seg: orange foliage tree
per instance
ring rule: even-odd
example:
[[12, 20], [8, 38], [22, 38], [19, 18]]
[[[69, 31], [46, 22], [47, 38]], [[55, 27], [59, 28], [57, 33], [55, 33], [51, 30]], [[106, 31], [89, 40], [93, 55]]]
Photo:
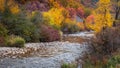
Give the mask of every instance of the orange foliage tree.
[[92, 26], [95, 24], [94, 19], [94, 15], [90, 15], [86, 18], [85, 22], [87, 22], [85, 24], [88, 29], [91, 29], [91, 25]]

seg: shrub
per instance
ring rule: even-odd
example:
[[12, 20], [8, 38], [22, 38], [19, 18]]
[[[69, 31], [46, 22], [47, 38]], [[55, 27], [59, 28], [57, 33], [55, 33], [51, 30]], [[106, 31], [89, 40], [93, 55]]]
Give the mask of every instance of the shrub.
[[0, 36], [5, 36], [3, 37], [7, 36], [7, 30], [1, 23], [0, 26]]
[[76, 22], [69, 19], [65, 19], [67, 20], [63, 22], [61, 29], [64, 33], [73, 33], [79, 31], [80, 29]]
[[58, 31], [54, 29], [50, 26], [44, 25], [42, 25], [40, 29], [41, 31], [40, 30], [41, 39], [40, 40], [44, 42], [48, 42], [60, 40], [60, 35], [59, 31]]
[[84, 23], [80, 22], [78, 22], [77, 25], [80, 31], [84, 31], [85, 29]]
[[42, 23], [43, 25], [44, 20], [42, 19], [44, 19], [42, 13], [38, 11], [33, 11], [32, 14], [31, 20], [38, 28]]
[[24, 39], [18, 36], [13, 36], [13, 35], [9, 37], [8, 38], [6, 42], [8, 47], [21, 47], [19, 48], [24, 47], [25, 41]]
[[104, 29], [100, 32], [96, 34], [96, 38], [93, 38], [92, 42], [91, 43], [92, 46], [94, 50], [94, 52], [104, 55], [110, 55], [114, 52], [119, 48], [120, 48], [120, 28], [119, 30], [120, 27], [115, 27], [117, 28], [108, 28]]
[[107, 64], [107, 68], [119, 68], [120, 66], [117, 67], [118, 64], [120, 64], [120, 55], [116, 56], [114, 56], [110, 59], [109, 60]]
[[70, 28], [68, 28], [68, 30], [70, 33], [74, 33], [79, 31], [79, 29], [77, 25], [75, 24], [71, 25], [70, 24]]
[[12, 14], [9, 8], [6, 8], [4, 12], [3, 11], [1, 18], [2, 16], [1, 20], [3, 25], [6, 25], [6, 29], [9, 31], [8, 34], [11, 35], [13, 34], [19, 36], [23, 37], [27, 42], [29, 42], [34, 41], [32, 39], [36, 37], [34, 37], [35, 35], [34, 36], [36, 29], [35, 31], [36, 27], [26, 15], [25, 13], [27, 12], [22, 11], [18, 14]]
[[5, 38], [4, 37], [0, 37], [0, 46], [4, 46], [5, 44]]
[[102, 57], [98, 54], [90, 54], [86, 56], [84, 56], [84, 59], [83, 68], [106, 68], [106, 66], [108, 59], [106, 56], [102, 56]]
[[0, 46], [4, 46], [5, 44], [5, 39], [7, 35], [7, 30], [1, 23], [0, 25]]
[[[46, 24], [44, 22], [42, 13], [37, 11], [33, 11], [35, 12], [32, 12], [31, 21], [33, 24], [34, 25], [35, 25], [34, 31], [33, 32], [32, 41], [34, 42], [38, 42], [40, 37], [40, 28], [42, 24]], [[29, 15], [29, 17], [30, 17], [30, 16]]]
[[114, 55], [115, 52], [116, 54], [118, 50], [119, 52], [120, 44], [120, 27], [115, 27], [111, 28], [105, 28], [98, 33], [97, 33], [95, 37], [93, 38], [92, 39], [90, 43], [92, 52], [85, 56], [87, 56], [85, 59], [85, 65], [83, 66], [88, 66], [84, 68], [96, 68], [94, 67], [99, 68], [115, 68], [116, 63], [118, 63], [119, 59], [113, 58], [109, 60], [110, 57]]
[[70, 63], [72, 64], [63, 63], [61, 66], [61, 68], [77, 68], [77, 64], [73, 63], [74, 64]]
[[[110, 57], [103, 56], [102, 60], [101, 58], [100, 60], [100, 56], [96, 55], [97, 56], [93, 55], [89, 55], [89, 57], [85, 59], [85, 64], [84, 62], [83, 68], [119, 68], [120, 66], [119, 67], [120, 61], [120, 55], [114, 55]], [[98, 57], [99, 57], [99, 58], [98, 59]]]

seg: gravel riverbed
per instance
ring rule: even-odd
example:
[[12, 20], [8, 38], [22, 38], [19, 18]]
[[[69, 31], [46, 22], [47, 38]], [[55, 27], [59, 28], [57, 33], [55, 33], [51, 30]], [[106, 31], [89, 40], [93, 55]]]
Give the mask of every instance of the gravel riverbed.
[[[8, 57], [0, 59], [0, 68], [60, 68], [61, 64], [64, 63], [70, 63], [74, 61], [81, 56], [82, 56], [84, 51], [86, 51], [86, 49], [87, 45], [83, 44], [74, 43], [64, 42], [53, 42], [49, 43], [45, 43], [43, 44], [47, 47], [45, 48], [50, 47], [54, 47], [49, 50], [45, 50], [43, 55], [43, 53], [38, 53], [33, 55], [33, 53], [30, 57], [18, 58], [10, 58]], [[44, 43], [31, 43], [33, 44], [28, 43], [27, 45], [26, 43], [26, 47], [36, 48], [37, 51], [37, 48], [40, 49], [38, 48], [42, 46], [40, 45]], [[18, 49], [14, 48], [9, 49], [8, 47], [8, 51], [15, 50], [13, 49], [17, 50]], [[6, 49], [7, 51], [7, 48], [1, 50], [5, 50]]]
[[[4, 47], [0, 47], [0, 68], [60, 68], [61, 66], [61, 64], [66, 63], [70, 63], [74, 62], [77, 58], [82, 57], [85, 51], [87, 51], [87, 47], [88, 45], [84, 42], [80, 44], [81, 43], [71, 43], [67, 41], [65, 42], [54, 41], [56, 42], [39, 43], [29, 43], [25, 44], [25, 47], [23, 48], [14, 48]], [[84, 35], [84, 37], [88, 35], [88, 34], [85, 33], [86, 35], [79, 33], [79, 35], [77, 34], [73, 35], [73, 34], [68, 36], [76, 36], [74, 35], [79, 36]], [[92, 35], [92, 34], [88, 36], [90, 37], [94, 35]]]

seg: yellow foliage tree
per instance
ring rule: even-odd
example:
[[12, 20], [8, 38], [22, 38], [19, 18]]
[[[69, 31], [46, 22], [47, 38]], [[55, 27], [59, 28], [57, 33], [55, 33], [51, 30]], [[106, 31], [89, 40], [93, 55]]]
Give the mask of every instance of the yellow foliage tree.
[[44, 19], [45, 17], [45, 21], [46, 19], [48, 23], [52, 26], [57, 29], [60, 29], [61, 28], [61, 24], [64, 19], [64, 17], [62, 13], [62, 12], [64, 8], [53, 8], [47, 12], [44, 12], [43, 15]]
[[95, 19], [94, 20], [95, 24], [91, 25], [90, 28], [96, 31], [97, 32], [98, 32], [105, 27], [111, 27], [113, 23], [112, 17], [110, 13], [110, 7], [109, 9], [110, 5], [110, 0], [99, 0], [98, 5], [98, 7], [93, 13]]
[[6, 5], [9, 7], [10, 11], [14, 14], [18, 13], [20, 10], [18, 6], [18, 4], [16, 4], [14, 0], [0, 0], [0, 11], [2, 11], [3, 12], [5, 8], [5, 3], [8, 3]]

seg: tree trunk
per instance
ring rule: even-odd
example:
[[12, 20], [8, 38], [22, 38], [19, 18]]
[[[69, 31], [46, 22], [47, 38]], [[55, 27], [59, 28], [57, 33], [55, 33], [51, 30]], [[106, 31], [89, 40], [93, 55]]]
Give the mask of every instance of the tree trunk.
[[[116, 20], [118, 20], [120, 12], [120, 6], [117, 5], [115, 11], [115, 19], [114, 17], [115, 21], [114, 20], [113, 25], [114, 27], [118, 25], [115, 24], [117, 23]], [[118, 3], [120, 1], [118, 0], [115, 2]]]

